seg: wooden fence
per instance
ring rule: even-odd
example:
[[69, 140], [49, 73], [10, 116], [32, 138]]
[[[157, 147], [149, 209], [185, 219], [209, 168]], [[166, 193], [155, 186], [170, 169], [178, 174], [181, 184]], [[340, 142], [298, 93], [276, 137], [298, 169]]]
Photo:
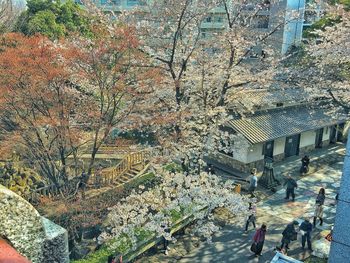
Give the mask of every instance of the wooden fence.
[[142, 151], [132, 152], [128, 154], [114, 167], [104, 169], [99, 172], [93, 173], [90, 179], [90, 183], [95, 183], [93, 184], [105, 186], [112, 184], [121, 176], [125, 174], [130, 171], [133, 166], [140, 165], [140, 169], [143, 169], [148, 161], [149, 161], [150, 151], [146, 150], [140, 150]]

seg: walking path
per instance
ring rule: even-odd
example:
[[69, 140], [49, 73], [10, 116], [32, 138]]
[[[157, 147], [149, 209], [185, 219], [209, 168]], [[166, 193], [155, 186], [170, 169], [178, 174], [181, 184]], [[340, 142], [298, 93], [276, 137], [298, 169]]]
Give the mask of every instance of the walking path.
[[[260, 258], [255, 258], [249, 250], [254, 231], [252, 230], [246, 235], [243, 231], [243, 226], [227, 226], [221, 229], [213, 239], [213, 245], [201, 244], [199, 248], [192, 250], [189, 254], [184, 256], [179, 262], [186, 263], [203, 262], [235, 262], [239, 263], [248, 262], [270, 262], [273, 257], [275, 245], [280, 245], [282, 231], [287, 224], [294, 220], [301, 220], [305, 216], [313, 216], [315, 197], [320, 187], [326, 187], [327, 198], [324, 213], [325, 214], [323, 227], [317, 226], [315, 231], [313, 231], [313, 239], [317, 238], [320, 231], [326, 229], [330, 229], [330, 224], [334, 221], [335, 211], [334, 200], [336, 192], [339, 187], [341, 173], [342, 163], [338, 163], [333, 165], [299, 180], [296, 192], [296, 201], [294, 202], [284, 200], [286, 190], [282, 189], [269, 198], [270, 199], [258, 204], [258, 226], [264, 222], [267, 223], [268, 231], [263, 253]], [[300, 236], [297, 241], [291, 243], [288, 255], [298, 259], [305, 259], [310, 255], [308, 251], [303, 252], [301, 249]]]
[[[173, 262], [190, 263], [235, 262], [239, 263], [248, 262], [270, 262], [275, 253], [274, 248], [279, 245], [282, 237], [281, 233], [287, 224], [293, 220], [301, 220], [306, 216], [313, 216], [315, 198], [320, 187], [326, 187], [326, 198], [324, 213], [324, 223], [322, 227], [317, 226], [312, 234], [313, 240], [319, 239], [319, 234], [322, 230], [329, 229], [334, 221], [335, 211], [335, 203], [334, 199], [339, 187], [342, 168], [342, 162], [331, 164], [316, 172], [312, 172], [298, 180], [298, 189], [296, 189], [296, 198], [295, 202], [288, 201], [284, 200], [285, 194], [285, 190], [281, 189], [264, 200], [258, 203], [258, 226], [265, 222], [268, 227], [268, 231], [263, 251], [263, 255], [258, 258], [254, 257], [250, 251], [251, 242], [254, 231], [251, 229], [249, 233], [245, 234], [243, 230], [243, 224], [238, 226], [234, 219], [222, 228], [213, 238], [211, 244], [204, 242], [193, 242], [193, 238], [188, 236], [183, 237], [181, 241], [170, 245], [171, 249], [168, 256], [159, 253], [141, 258], [139, 262]], [[288, 255], [297, 259], [304, 259], [310, 256], [310, 252], [301, 250], [300, 235], [297, 241], [292, 242]], [[328, 159], [331, 158], [335, 161], [342, 159], [343, 147], [337, 147]], [[294, 169], [297, 174], [300, 163], [300, 158], [293, 161], [280, 164], [289, 166], [289, 170]], [[312, 155], [313, 159], [312, 164], [315, 168], [316, 160], [321, 158]], [[276, 171], [283, 171], [288, 167], [275, 167]], [[320, 155], [326, 154], [322, 159], [327, 156], [326, 151]]]

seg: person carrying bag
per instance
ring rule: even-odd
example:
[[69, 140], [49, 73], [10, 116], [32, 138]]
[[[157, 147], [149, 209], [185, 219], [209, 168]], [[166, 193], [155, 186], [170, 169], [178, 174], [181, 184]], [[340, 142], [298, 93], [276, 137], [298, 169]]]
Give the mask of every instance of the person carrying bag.
[[251, 246], [251, 250], [255, 255], [256, 256], [261, 256], [261, 254], [263, 247], [265, 239], [267, 228], [265, 224], [262, 224], [261, 228], [257, 229], [255, 234], [253, 238], [253, 242]]

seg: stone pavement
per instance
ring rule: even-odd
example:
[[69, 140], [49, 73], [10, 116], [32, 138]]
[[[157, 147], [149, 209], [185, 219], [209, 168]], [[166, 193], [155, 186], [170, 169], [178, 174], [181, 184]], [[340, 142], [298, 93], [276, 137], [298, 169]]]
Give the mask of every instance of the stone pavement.
[[[299, 180], [304, 177], [307, 176], [338, 162], [342, 162], [344, 160], [345, 152], [345, 148], [344, 144], [338, 143], [324, 148], [311, 151], [309, 155], [310, 159], [309, 172], [307, 175], [301, 175], [299, 170], [301, 165], [301, 156], [295, 156], [274, 164], [274, 173], [275, 177], [283, 183], [284, 178], [288, 175], [291, 175], [294, 179]], [[269, 191], [259, 185], [256, 191], [258, 199], [261, 200], [265, 199], [274, 193]], [[275, 187], [278, 189], [282, 189], [283, 185]], [[261, 173], [257, 176], [260, 177]]]
[[[170, 244], [171, 250], [168, 256], [158, 253], [141, 258], [138, 262], [171, 262], [190, 263], [235, 262], [239, 263], [248, 262], [270, 262], [274, 254], [274, 248], [280, 244], [281, 234], [285, 226], [293, 220], [300, 220], [305, 216], [313, 216], [315, 198], [320, 187], [325, 187], [327, 199], [325, 204], [324, 217], [324, 226], [317, 226], [315, 231], [313, 231], [313, 240], [318, 239], [320, 230], [329, 229], [334, 220], [335, 212], [335, 204], [334, 197], [339, 187], [342, 167], [342, 163], [340, 162], [326, 167], [321, 170], [303, 177], [298, 182], [298, 188], [296, 191], [296, 201], [294, 202], [284, 200], [286, 190], [282, 189], [272, 195], [265, 201], [261, 201], [258, 205], [257, 213], [259, 226], [262, 222], [267, 223], [268, 230], [262, 256], [258, 258], [253, 256], [249, 250], [254, 232], [251, 228], [248, 234], [243, 233], [243, 225], [236, 225], [234, 220], [223, 227], [214, 236], [211, 244], [204, 242], [193, 241], [192, 237], [186, 236], [174, 244]], [[297, 241], [292, 242], [288, 255], [298, 259], [304, 259], [310, 256], [309, 251], [302, 252], [301, 247], [300, 235]]]

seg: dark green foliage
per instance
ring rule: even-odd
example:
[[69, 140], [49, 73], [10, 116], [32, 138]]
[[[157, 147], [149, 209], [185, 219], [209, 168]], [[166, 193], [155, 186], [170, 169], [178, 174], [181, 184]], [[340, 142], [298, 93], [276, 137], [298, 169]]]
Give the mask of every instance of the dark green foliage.
[[350, 0], [330, 0], [329, 3], [333, 5], [338, 4], [344, 5], [345, 8], [348, 12], [350, 9]]
[[47, 36], [51, 39], [57, 39], [72, 32], [78, 33], [87, 36], [91, 35], [89, 28], [89, 19], [79, 5], [70, 0], [63, 3], [59, 1], [43, 0], [28, 0], [27, 5], [28, 9], [21, 14], [16, 23], [16, 30], [27, 35], [33, 35], [36, 33], [40, 33]]

